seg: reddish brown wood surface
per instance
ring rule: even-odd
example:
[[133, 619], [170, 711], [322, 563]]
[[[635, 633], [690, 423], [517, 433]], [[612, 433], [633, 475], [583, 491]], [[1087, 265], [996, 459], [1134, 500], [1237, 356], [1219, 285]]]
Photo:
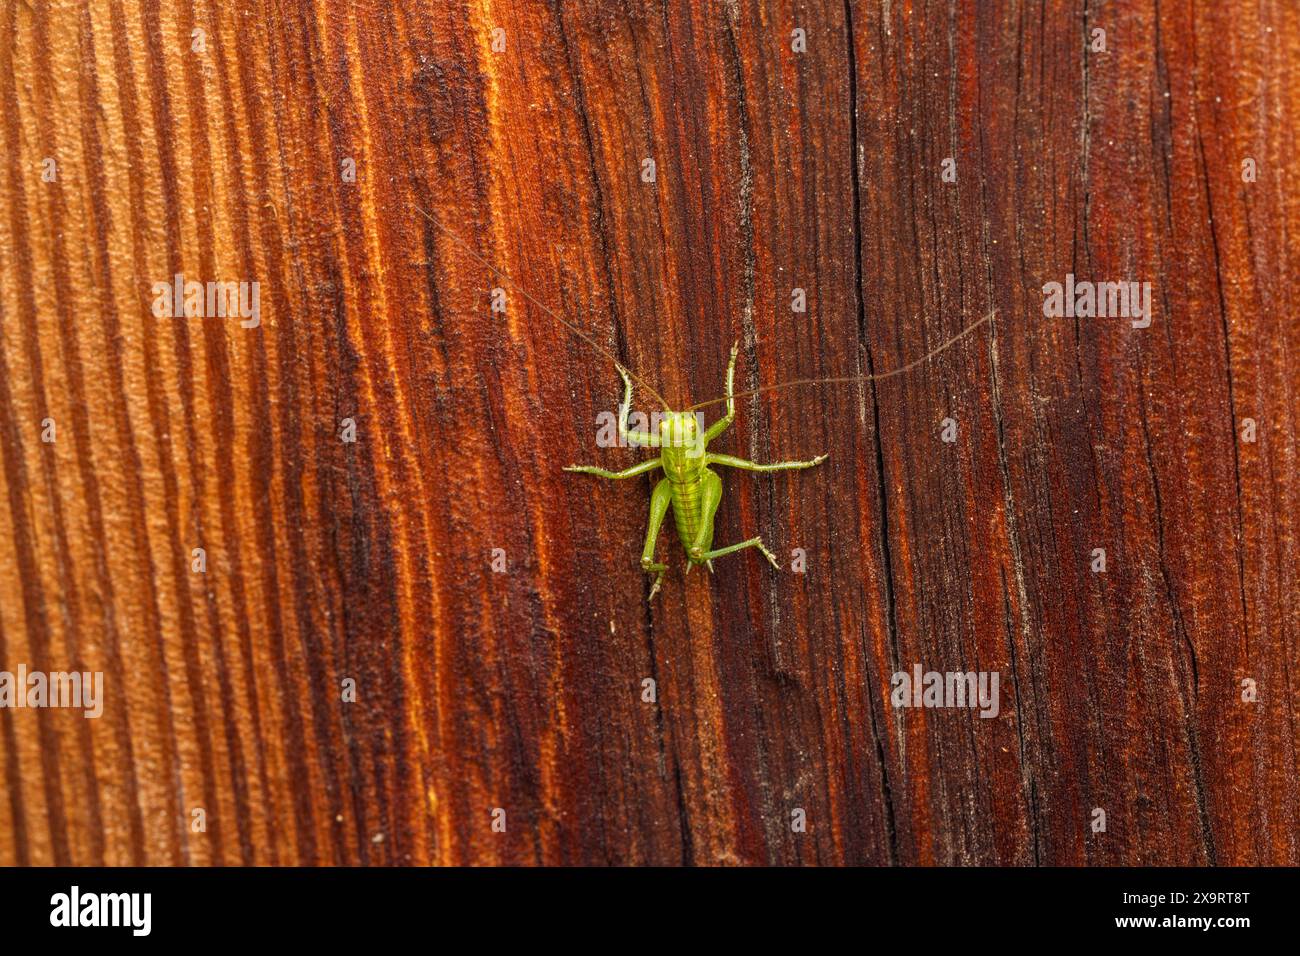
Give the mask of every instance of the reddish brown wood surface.
[[[1300, 9], [1287, 0], [1118, 2], [407, 2], [30, 1], [0, 12], [0, 668], [104, 671], [105, 714], [0, 709], [0, 864], [911, 863], [1300, 864], [1296, 729], [1300, 634], [1295, 285], [1300, 279]], [[619, 399], [614, 367], [517, 290], [573, 320], [679, 406], [719, 395], [731, 342], [742, 343], [737, 388], [896, 369], [994, 308], [996, 322], [908, 375], [867, 385], [791, 389], [740, 400], [738, 423], [713, 449], [763, 461], [831, 453], [820, 469], [769, 476], [727, 472], [716, 542], [763, 535], [787, 568], [777, 574], [752, 551], [685, 578], [674, 531], [658, 546], [673, 567], [653, 605], [639, 563], [650, 481], [608, 482], [559, 470], [573, 461], [625, 468], [644, 453], [595, 447], [596, 417]], [[1000, 673], [1000, 715], [893, 707], [889, 678], [913, 668]], [[260, 282], [262, 322], [153, 316], [152, 284], [173, 277]], [[1044, 317], [1042, 287], [1067, 278], [1151, 282], [1155, 321]], [[418, 213], [423, 208], [516, 284], [511, 287]], [[507, 287], [506, 313], [491, 312], [492, 287]]]

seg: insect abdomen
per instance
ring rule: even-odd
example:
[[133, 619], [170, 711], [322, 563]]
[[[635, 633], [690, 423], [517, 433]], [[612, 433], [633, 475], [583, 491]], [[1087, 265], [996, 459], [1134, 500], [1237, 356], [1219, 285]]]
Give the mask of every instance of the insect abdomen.
[[[702, 495], [703, 479], [698, 475], [690, 479], [672, 482], [674, 495], [672, 501], [673, 513], [679, 539], [684, 549], [689, 551], [699, 530], [702, 518]], [[705, 542], [706, 550], [712, 542]]]

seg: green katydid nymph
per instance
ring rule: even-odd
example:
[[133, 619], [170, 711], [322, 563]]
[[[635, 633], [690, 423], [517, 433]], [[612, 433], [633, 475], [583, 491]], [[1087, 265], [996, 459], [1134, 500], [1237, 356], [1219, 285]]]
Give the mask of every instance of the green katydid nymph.
[[722, 497], [722, 480], [709, 465], [717, 465], [758, 472], [811, 468], [828, 458], [824, 454], [810, 460], [759, 464], [728, 455], [708, 452], [707, 445], [733, 423], [735, 417], [734, 376], [738, 345], [732, 347], [727, 374], [727, 413], [704, 431], [694, 409], [658, 416], [658, 429], [647, 432], [628, 430], [628, 418], [632, 396], [632, 380], [624, 366], [615, 363], [625, 385], [623, 401], [619, 409], [618, 432], [621, 443], [659, 448], [661, 455], [618, 472], [582, 465], [569, 465], [563, 470], [590, 474], [609, 479], [625, 479], [662, 469], [664, 476], [656, 483], [651, 496], [649, 522], [640, 562], [645, 571], [656, 575], [648, 597], [652, 599], [659, 590], [667, 565], [655, 561], [655, 549], [660, 529], [668, 510], [672, 510], [679, 540], [688, 555], [687, 574], [694, 565], [705, 564], [712, 572], [712, 559], [750, 548], [757, 548], [777, 570], [781, 567], [773, 553], [758, 535], [736, 544], [713, 549], [714, 519]]
[[[655, 576], [649, 595], [650, 600], [659, 591], [667, 565], [655, 559], [656, 543], [665, 517], [671, 508], [679, 538], [688, 560], [687, 573], [696, 565], [705, 565], [712, 572], [712, 559], [756, 547], [776, 569], [781, 568], [775, 556], [759, 536], [714, 549], [714, 519], [722, 497], [722, 480], [710, 465], [762, 472], [811, 468], [828, 459], [825, 453], [809, 460], [761, 464], [728, 455], [709, 452], [706, 446], [730, 426], [735, 418], [735, 399], [795, 386], [873, 382], [901, 375], [934, 357], [993, 318], [992, 311], [914, 361], [880, 374], [795, 380], [735, 393], [734, 378], [738, 346], [733, 346], [727, 370], [725, 396], [696, 404], [680, 412], [671, 410], [661, 395], [640, 376], [626, 369], [607, 347], [529, 294], [505, 272], [487, 262], [431, 214], [419, 211], [481, 264], [511, 284], [523, 296], [614, 363], [625, 385], [618, 417], [618, 436], [621, 443], [659, 449], [660, 455], [620, 471], [611, 471], [589, 465], [569, 465], [563, 469], [615, 480], [631, 478], [661, 470], [664, 474], [651, 492], [649, 522], [640, 561], [642, 569]], [[632, 430], [628, 425], [634, 379], [659, 402], [664, 411], [650, 430]], [[726, 402], [726, 414], [705, 430], [698, 414], [699, 409]]]

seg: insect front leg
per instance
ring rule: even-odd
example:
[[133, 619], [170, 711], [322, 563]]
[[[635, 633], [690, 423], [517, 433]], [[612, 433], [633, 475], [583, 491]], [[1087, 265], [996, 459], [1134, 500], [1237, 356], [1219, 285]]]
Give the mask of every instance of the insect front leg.
[[654, 555], [657, 539], [664, 519], [671, 504], [672, 496], [672, 488], [669, 480], [665, 478], [658, 482], [652, 494], [648, 527], [640, 565], [648, 573], [655, 573], [656, 577], [647, 600], [652, 600], [660, 587], [667, 565], [655, 562]]
[[615, 472], [600, 468], [596, 466], [576, 465], [564, 466], [563, 471], [586, 473], [609, 479], [624, 479], [641, 475], [661, 466], [661, 458], [655, 458], [637, 464], [621, 471]]
[[625, 384], [624, 398], [619, 410], [618, 423], [618, 432], [621, 443], [625, 446], [634, 444], [649, 447], [659, 447], [659, 439], [649, 433], [641, 431], [630, 431], [628, 427], [628, 419], [630, 412], [633, 386], [628, 372], [622, 365], [616, 364], [616, 368], [623, 379]]
[[754, 472], [770, 472], [782, 470], [803, 469], [815, 466], [828, 459], [828, 455], [824, 454], [807, 461], [789, 461], [766, 464], [756, 463], [728, 455], [709, 453], [706, 457], [707, 464], [718, 464]]
[[720, 419], [706, 430], [704, 440], [706, 444], [724, 431], [733, 421], [735, 417], [734, 390], [734, 374], [739, 345], [738, 340], [731, 350], [726, 384], [727, 411], [724, 417]]

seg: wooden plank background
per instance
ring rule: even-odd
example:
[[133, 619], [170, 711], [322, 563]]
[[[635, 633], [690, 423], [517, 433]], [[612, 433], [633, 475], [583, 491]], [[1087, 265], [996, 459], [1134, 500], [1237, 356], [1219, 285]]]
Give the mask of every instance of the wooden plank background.
[[[1300, 331], [1291, 297], [1300, 276], [1300, 9], [1290, 0], [814, 0], [350, 2], [346, 0], [5, 0], [0, 18], [0, 668], [103, 671], [107, 698], [99, 720], [65, 710], [0, 710], [0, 864], [902, 863], [1300, 864], [1296, 713], [1300, 676], [1300, 505], [1296, 440]], [[639, 563], [650, 480], [611, 483], [559, 470], [574, 460], [624, 468], [644, 453], [596, 447], [596, 416], [619, 400], [615, 370], [518, 290], [575, 321], [679, 406], [720, 394], [730, 343], [742, 343], [737, 388], [898, 368], [995, 307], [996, 322], [908, 375], [868, 385], [790, 389], [741, 400], [737, 424], [713, 448], [760, 460], [831, 454], [818, 470], [765, 476], [726, 472], [717, 543], [763, 534], [787, 570], [746, 552], [684, 579], [674, 531], [659, 542], [673, 569], [652, 605]], [[893, 708], [889, 677], [913, 668], [999, 672], [1001, 713]], [[1043, 316], [1043, 284], [1067, 278], [1151, 282], [1154, 322]], [[262, 320], [154, 317], [152, 283], [257, 280]], [[503, 282], [421, 210], [518, 283]], [[492, 287], [507, 287], [505, 313], [491, 311]]]

